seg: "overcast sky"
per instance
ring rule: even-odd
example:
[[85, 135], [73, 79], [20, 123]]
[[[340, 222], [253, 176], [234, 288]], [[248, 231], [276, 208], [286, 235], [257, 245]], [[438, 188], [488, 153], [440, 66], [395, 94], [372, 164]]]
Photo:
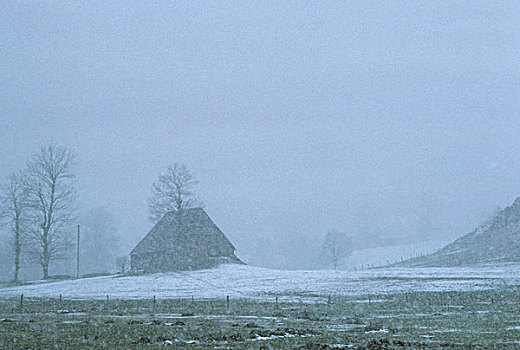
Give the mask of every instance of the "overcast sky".
[[20, 169], [41, 144], [52, 141], [73, 149], [78, 155], [77, 182], [82, 208], [102, 205], [114, 213], [130, 247], [149, 230], [146, 201], [153, 181], [171, 162], [185, 162], [198, 177], [207, 212], [246, 257], [257, 237], [279, 237], [288, 233], [312, 238], [322, 235], [330, 228], [350, 231], [360, 212], [367, 212], [386, 235], [413, 234], [422, 211], [434, 212], [439, 235], [454, 237], [471, 230], [495, 205], [508, 206], [520, 193], [520, 3], [516, 1], [455, 2], [447, 1], [364, 1], [299, 1], [269, 2], [225, 1], [88, 1], [4, 1], [0, 2], [0, 181], [4, 181], [10, 172]]

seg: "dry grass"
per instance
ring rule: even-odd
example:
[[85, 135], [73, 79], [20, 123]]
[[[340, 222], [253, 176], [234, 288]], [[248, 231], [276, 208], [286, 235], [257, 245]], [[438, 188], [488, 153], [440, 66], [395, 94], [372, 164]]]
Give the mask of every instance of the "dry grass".
[[332, 298], [330, 302], [308, 304], [294, 303], [255, 302], [250, 300], [231, 300], [228, 309], [226, 300], [150, 300], [85, 300], [25, 299], [21, 310], [19, 298], [0, 299], [0, 349], [52, 348], [73, 349], [107, 348], [112, 349], [149, 349], [169, 347], [187, 348], [272, 349], [339, 349], [343, 348], [366, 349], [437, 349], [456, 348], [460, 349], [483, 348], [519, 348], [520, 330], [520, 298], [516, 286], [499, 290], [466, 292], [454, 292], [383, 295], [367, 297]]

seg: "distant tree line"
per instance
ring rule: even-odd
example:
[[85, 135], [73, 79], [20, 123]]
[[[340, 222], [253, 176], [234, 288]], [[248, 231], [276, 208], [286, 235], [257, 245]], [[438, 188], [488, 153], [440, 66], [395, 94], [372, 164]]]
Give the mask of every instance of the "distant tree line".
[[[21, 171], [9, 175], [8, 179], [0, 188], [0, 221], [9, 237], [9, 247], [13, 270], [13, 281], [18, 281], [22, 262], [39, 265], [44, 279], [50, 278], [49, 266], [51, 262], [62, 259], [69, 259], [76, 256], [76, 226], [81, 226], [80, 254], [81, 268], [82, 272], [109, 272], [112, 268], [124, 273], [129, 267], [128, 256], [117, 257], [120, 243], [117, 238], [115, 219], [111, 213], [101, 206], [80, 212], [77, 205], [78, 201], [75, 180], [76, 156], [70, 149], [54, 144], [41, 146]], [[151, 223], [155, 224], [168, 212], [179, 213], [183, 210], [204, 205], [195, 189], [199, 183], [194, 175], [184, 163], [172, 163], [151, 187], [151, 194], [148, 200], [148, 217]], [[297, 237], [289, 241], [277, 242], [278, 249], [287, 261], [303, 251], [308, 261], [310, 255], [317, 257], [328, 267], [337, 269], [344, 258], [352, 253], [358, 244], [351, 235], [331, 229], [325, 236], [321, 248], [313, 244], [297, 244], [301, 239]]]

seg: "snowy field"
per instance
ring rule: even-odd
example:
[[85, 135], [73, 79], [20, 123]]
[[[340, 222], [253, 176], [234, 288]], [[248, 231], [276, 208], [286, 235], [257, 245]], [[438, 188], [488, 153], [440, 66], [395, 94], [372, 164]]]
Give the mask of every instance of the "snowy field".
[[64, 298], [75, 299], [103, 299], [108, 295], [113, 299], [149, 299], [154, 295], [158, 298], [221, 298], [227, 296], [263, 300], [273, 300], [276, 295], [282, 301], [315, 301], [324, 300], [328, 295], [337, 296], [363, 296], [390, 293], [407, 293], [417, 291], [464, 291], [501, 288], [520, 285], [520, 265], [485, 266], [466, 268], [395, 268], [369, 269], [354, 271], [331, 271], [327, 270], [309, 271], [283, 271], [240, 265], [223, 265], [216, 269], [175, 273], [165, 273], [137, 276], [114, 276], [62, 281], [4, 288], [0, 289], [0, 297], [11, 297], [23, 294], [28, 297], [57, 297], [61, 294]]

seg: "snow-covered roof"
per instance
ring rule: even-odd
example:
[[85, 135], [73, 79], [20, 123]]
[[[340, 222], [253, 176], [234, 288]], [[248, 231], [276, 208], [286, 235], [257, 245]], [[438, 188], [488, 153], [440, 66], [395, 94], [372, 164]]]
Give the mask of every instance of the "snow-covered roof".
[[153, 252], [159, 250], [168, 249], [168, 246], [177, 238], [191, 238], [195, 240], [204, 236], [216, 236], [218, 244], [228, 245], [235, 249], [231, 243], [223, 233], [216, 225], [202, 208], [192, 208], [182, 210], [180, 215], [176, 212], [167, 212], [161, 219], [137, 245], [130, 254]]

